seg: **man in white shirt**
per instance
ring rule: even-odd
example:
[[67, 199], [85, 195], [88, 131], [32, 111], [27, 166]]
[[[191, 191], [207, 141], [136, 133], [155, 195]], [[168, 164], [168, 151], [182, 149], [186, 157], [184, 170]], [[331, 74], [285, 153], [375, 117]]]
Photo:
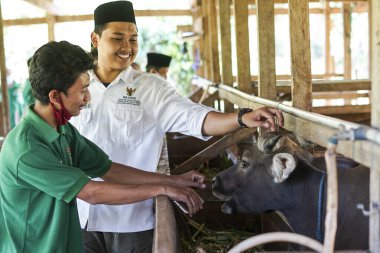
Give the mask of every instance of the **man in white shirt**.
[[169, 56], [164, 54], [151, 52], [147, 54], [147, 61], [146, 72], [150, 73], [157, 74], [166, 80], [167, 79], [167, 75], [172, 57]]
[[[279, 124], [283, 125], [283, 117], [281, 112], [276, 109], [263, 108], [253, 111], [249, 109], [241, 110], [239, 114], [235, 113], [228, 114], [217, 112], [212, 108], [191, 102], [190, 100], [177, 94], [174, 88], [163, 79], [155, 75], [139, 72], [130, 67], [138, 52], [137, 29], [132, 3], [125, 1], [116, 1], [103, 4], [97, 7], [94, 12], [95, 28], [91, 35], [92, 45], [98, 49], [98, 59], [91, 77], [89, 89], [92, 97], [87, 109], [83, 109], [79, 117], [74, 118], [71, 122], [77, 127], [81, 134], [91, 140], [104, 150], [114, 162], [127, 165], [151, 172], [156, 171], [162, 145], [163, 137], [166, 132], [179, 132], [206, 140], [211, 136], [224, 134], [234, 131], [242, 126], [275, 128], [275, 117], [277, 117]], [[115, 206], [103, 205], [90, 205], [84, 202], [77, 202], [84, 236], [84, 252], [136, 252], [140, 253], [151, 252], [154, 226], [153, 199], [132, 204]]]

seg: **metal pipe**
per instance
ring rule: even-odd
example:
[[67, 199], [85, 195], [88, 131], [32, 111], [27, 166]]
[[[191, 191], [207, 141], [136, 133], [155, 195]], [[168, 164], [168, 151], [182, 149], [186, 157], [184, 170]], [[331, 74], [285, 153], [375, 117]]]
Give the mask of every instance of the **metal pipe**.
[[[350, 122], [319, 114], [306, 111], [282, 104], [281, 102], [276, 102], [266, 99], [247, 94], [229, 86], [223, 84], [219, 84], [218, 88], [239, 96], [249, 101], [266, 106], [277, 108], [288, 114], [319, 124], [339, 130], [351, 130], [354, 132], [349, 133], [352, 137], [352, 138], [370, 141], [380, 145], [380, 131], [374, 128]], [[347, 140], [355, 140], [350, 138]]]
[[307, 247], [315, 251], [319, 252], [323, 252], [323, 245], [317, 241], [313, 239], [303, 235], [287, 232], [270, 232], [272, 233], [267, 233], [259, 235], [253, 236], [239, 243], [229, 250], [228, 253], [240, 253], [253, 247], [272, 242], [287, 242], [296, 243]]

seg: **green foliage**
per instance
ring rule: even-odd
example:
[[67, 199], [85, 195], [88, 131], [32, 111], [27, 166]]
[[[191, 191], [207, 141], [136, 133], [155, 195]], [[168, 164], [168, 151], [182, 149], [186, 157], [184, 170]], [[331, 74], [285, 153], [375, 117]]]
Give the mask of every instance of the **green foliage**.
[[184, 43], [178, 36], [176, 32], [176, 27], [170, 27], [168, 24], [168, 20], [164, 18], [156, 18], [153, 27], [145, 26], [139, 30], [139, 53], [137, 57], [137, 61], [141, 66], [143, 71], [145, 71], [146, 63], [146, 53], [153, 52], [163, 53], [172, 57], [172, 59], [169, 70], [169, 81], [172, 80], [179, 93], [183, 95], [189, 94], [191, 90], [191, 80], [194, 74], [193, 65], [192, 44]]

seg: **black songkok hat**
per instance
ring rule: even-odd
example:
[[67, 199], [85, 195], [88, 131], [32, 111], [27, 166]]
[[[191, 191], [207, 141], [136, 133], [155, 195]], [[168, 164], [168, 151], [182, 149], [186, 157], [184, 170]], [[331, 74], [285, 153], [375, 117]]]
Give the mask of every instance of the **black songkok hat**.
[[147, 53], [148, 63], [147, 62], [148, 67], [149, 65], [157, 67], [169, 67], [172, 57], [163, 54], [157, 53]]
[[134, 12], [132, 3], [128, 1], [112, 1], [114, 2], [110, 2], [102, 4], [97, 7], [94, 12], [94, 16], [95, 26], [98, 25], [102, 25], [111, 22], [128, 22], [136, 24]]

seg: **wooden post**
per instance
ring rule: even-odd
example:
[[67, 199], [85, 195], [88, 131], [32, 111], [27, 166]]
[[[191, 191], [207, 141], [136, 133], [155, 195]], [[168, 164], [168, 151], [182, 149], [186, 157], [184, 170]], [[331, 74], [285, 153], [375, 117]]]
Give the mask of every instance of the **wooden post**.
[[[220, 67], [221, 69], [221, 81], [225, 84], [231, 86], [233, 85], [232, 62], [232, 58], [231, 54], [232, 50], [231, 41], [231, 25], [230, 4], [230, 0], [217, 0], [218, 8], [218, 30], [220, 50], [220, 57], [221, 63]], [[224, 100], [225, 112], [233, 112], [234, 109], [233, 104], [226, 100]]]
[[2, 114], [0, 120], [1, 120], [2, 130], [3, 130], [0, 134], [2, 136], [6, 136], [6, 135], [10, 129], [9, 114], [8, 94], [7, 79], [5, 56], [4, 38], [3, 27], [3, 23], [1, 7], [1, 2], [0, 5], [0, 60], [1, 82], [1, 94], [2, 98], [1, 107]]
[[289, 0], [290, 36], [291, 58], [292, 89], [292, 105], [297, 108], [309, 111], [312, 111], [312, 93], [311, 70], [310, 36], [309, 27], [309, 16], [308, 1], [300, 0]]
[[[371, 126], [379, 128], [380, 126], [380, 105], [379, 107], [380, 99], [380, 64], [379, 66], [380, 58], [380, 1], [376, 0], [371, 1], [371, 47], [372, 51], [369, 55], [372, 57], [371, 72], [372, 87], [371, 98]], [[370, 177], [370, 209], [371, 213], [370, 218], [370, 249], [371, 253], [380, 253], [380, 180], [380, 159], [373, 153], [372, 159], [372, 163]], [[378, 149], [378, 146], [373, 145], [372, 150]]]
[[248, 17], [248, 0], [233, 0], [234, 11], [235, 23], [236, 47], [237, 57], [237, 77], [238, 89], [249, 94], [253, 93], [252, 92], [251, 80], [250, 67], [250, 61], [249, 40]]
[[202, 1], [202, 20], [204, 33], [203, 52], [203, 57], [204, 77], [206, 79], [211, 79], [210, 58], [211, 54], [210, 53], [209, 43], [210, 37], [208, 22], [207, 11], [207, 5], [210, 3], [207, 3], [211, 0], [206, 0]]
[[351, 79], [352, 77], [351, 70], [352, 66], [351, 59], [351, 8], [350, 3], [344, 3], [343, 6], [343, 22], [344, 48], [344, 78], [347, 79]]
[[47, 13], [47, 17], [48, 33], [48, 40], [50, 41], [54, 41], [55, 39], [55, 31], [54, 29], [56, 20], [55, 16], [51, 15], [52, 14]]
[[331, 54], [330, 49], [331, 51], [330, 36], [331, 28], [330, 9], [329, 3], [327, 0], [325, 3], [324, 15], [325, 13], [325, 75], [329, 76], [328, 75], [334, 72], [332, 69]]
[[275, 54], [275, 38], [274, 15], [274, 4], [273, 0], [257, 0], [256, 3], [257, 12], [258, 36], [259, 75], [258, 76], [258, 96], [261, 97], [273, 100], [276, 100], [277, 96], [276, 87]]
[[211, 80], [217, 83], [220, 83], [220, 76], [219, 59], [218, 38], [217, 20], [216, 7], [216, 0], [209, 0], [208, 3], [208, 18], [209, 36], [209, 40], [210, 60]]

